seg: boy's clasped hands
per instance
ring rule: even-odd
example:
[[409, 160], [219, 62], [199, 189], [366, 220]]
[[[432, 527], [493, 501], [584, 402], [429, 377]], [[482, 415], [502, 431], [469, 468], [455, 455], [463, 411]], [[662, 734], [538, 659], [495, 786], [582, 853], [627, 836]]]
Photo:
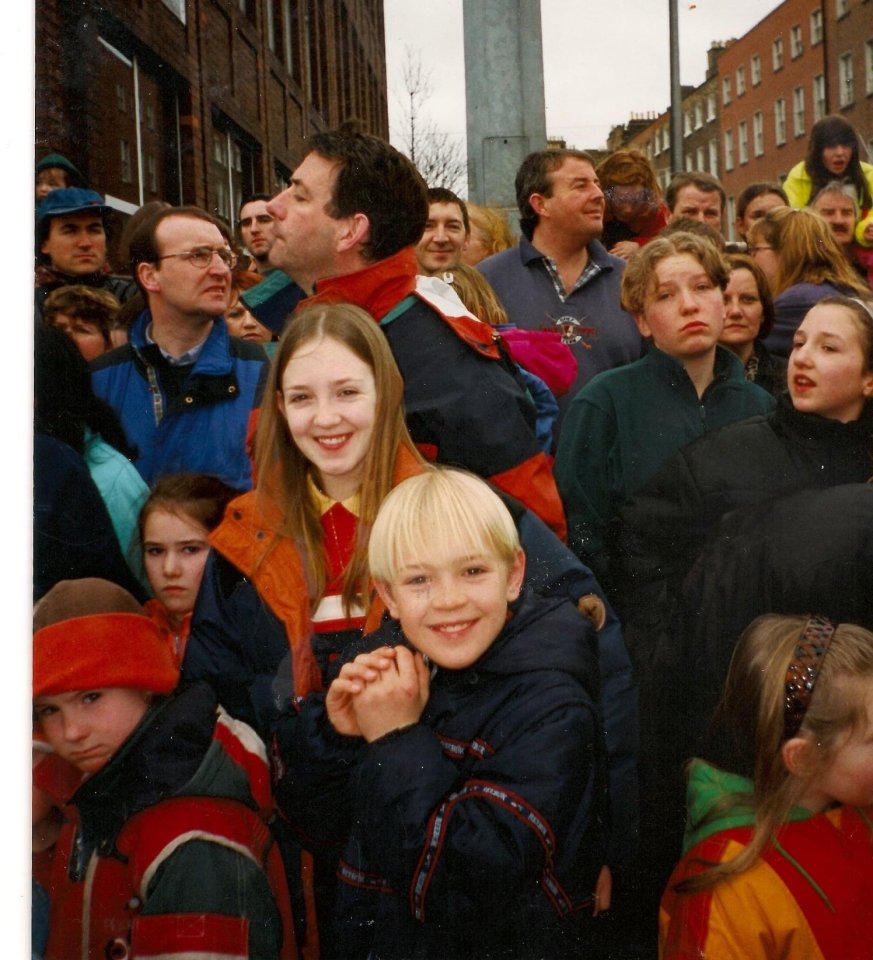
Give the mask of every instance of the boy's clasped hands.
[[349, 663], [345, 664], [329, 688], [325, 702], [328, 717], [337, 732], [347, 736], [361, 736], [370, 743], [391, 732], [418, 722], [429, 697], [430, 671], [421, 654], [404, 647], [383, 646], [372, 652], [361, 654]]

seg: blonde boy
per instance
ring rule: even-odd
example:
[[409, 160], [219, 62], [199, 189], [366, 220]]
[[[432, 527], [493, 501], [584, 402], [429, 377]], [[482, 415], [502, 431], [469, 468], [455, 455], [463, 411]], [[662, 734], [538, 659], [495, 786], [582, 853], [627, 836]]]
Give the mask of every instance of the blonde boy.
[[601, 809], [603, 774], [601, 733], [596, 706], [598, 668], [593, 627], [567, 599], [543, 600], [523, 590], [524, 560], [514, 522], [498, 496], [480, 479], [457, 470], [432, 469], [397, 486], [383, 502], [369, 538], [370, 567], [378, 590], [393, 618], [348, 656], [327, 693], [303, 705], [293, 758], [297, 793], [285, 795], [285, 810], [345, 827], [348, 835], [339, 864], [334, 931], [339, 954], [346, 957], [577, 956], [596, 905], [593, 893], [604, 857]]

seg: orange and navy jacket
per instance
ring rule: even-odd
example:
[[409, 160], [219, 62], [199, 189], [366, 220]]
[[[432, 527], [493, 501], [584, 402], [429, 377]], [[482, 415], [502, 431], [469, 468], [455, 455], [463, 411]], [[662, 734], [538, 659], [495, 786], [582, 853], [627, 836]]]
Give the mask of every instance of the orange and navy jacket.
[[538, 447], [533, 425], [534, 409], [522, 386], [509, 371], [499, 345], [499, 334], [469, 313], [448, 286], [438, 279], [418, 277], [414, 249], [407, 248], [358, 272], [318, 281], [315, 295], [302, 302], [303, 307], [316, 303], [348, 302], [366, 309], [381, 325], [405, 382], [404, 403], [408, 428], [422, 454], [441, 463], [462, 467], [487, 479], [523, 503], [549, 525], [562, 540], [566, 541], [566, 519], [548, 459]]
[[[281, 520], [278, 507], [262, 492], [253, 491], [237, 498], [228, 505], [222, 523], [209, 535], [212, 549], [204, 574], [182, 666], [182, 681], [205, 680], [216, 690], [220, 702], [231, 714], [251, 724], [265, 740], [269, 740], [272, 723], [292, 699], [322, 688], [321, 672], [312, 647], [311, 591], [298, 545], [277, 531]], [[393, 477], [394, 485], [422, 470], [419, 461], [408, 448], [399, 447]], [[373, 595], [363, 632], [374, 630], [385, 612], [379, 597]]]
[[298, 956], [290, 915], [287, 882], [268, 822], [274, 812], [265, 747], [252, 730], [217, 707], [212, 690], [200, 683], [155, 706], [107, 765], [82, 783], [65, 810], [70, 818], [57, 844], [50, 887], [51, 911], [45, 960], [101, 960], [105, 958], [169, 958], [215, 957], [236, 960], [255, 957], [294, 960]]

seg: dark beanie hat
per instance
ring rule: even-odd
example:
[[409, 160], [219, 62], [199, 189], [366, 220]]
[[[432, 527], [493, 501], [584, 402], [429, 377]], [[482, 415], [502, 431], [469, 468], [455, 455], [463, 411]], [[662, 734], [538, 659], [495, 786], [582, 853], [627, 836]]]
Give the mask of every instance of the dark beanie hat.
[[169, 693], [177, 686], [179, 675], [172, 653], [156, 625], [146, 616], [142, 607], [133, 596], [116, 584], [96, 578], [60, 581], [35, 606], [33, 618], [33, 696], [91, 689], [119, 687], [140, 689], [155, 693]]
[[83, 176], [76, 166], [64, 156], [58, 153], [50, 153], [41, 158], [37, 163], [35, 169], [36, 175], [44, 169], [55, 168], [59, 168], [65, 170], [69, 175], [69, 186], [74, 187], [83, 187], [85, 183]]

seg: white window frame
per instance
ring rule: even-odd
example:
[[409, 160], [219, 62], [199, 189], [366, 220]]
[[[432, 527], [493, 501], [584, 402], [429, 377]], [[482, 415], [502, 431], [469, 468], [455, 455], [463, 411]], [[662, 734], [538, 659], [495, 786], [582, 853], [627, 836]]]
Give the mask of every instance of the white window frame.
[[802, 55], [804, 49], [802, 37], [802, 27], [798, 24], [791, 27], [790, 36], [790, 54], [792, 61]]
[[773, 71], [776, 72], [782, 69], [784, 65], [784, 45], [781, 37], [776, 37], [772, 43], [772, 61]]
[[164, 6], [170, 10], [180, 21], [183, 25], [187, 23], [186, 16], [186, 0], [162, 0]]
[[120, 159], [121, 181], [126, 184], [133, 183], [132, 158], [131, 147], [129, 141], [121, 137], [119, 141], [120, 151]]
[[825, 81], [825, 77], [822, 73], [813, 78], [813, 118], [815, 123], [825, 116], [825, 94], [826, 90]]
[[760, 85], [762, 78], [762, 71], [760, 55], [756, 54], [751, 57], [750, 66], [751, 64], [751, 78], [752, 86], [756, 86]]
[[707, 114], [706, 118], [709, 123], [717, 118], [717, 95], [714, 93], [710, 93], [707, 98]]
[[745, 65], [740, 65], [736, 68], [735, 81], [736, 96], [739, 97], [745, 94], [746, 88]]
[[757, 111], [753, 116], [753, 148], [756, 158], [764, 155], [764, 119], [762, 111]]
[[722, 101], [723, 105], [727, 105], [731, 103], [731, 78], [728, 76], [724, 76], [722, 83]]
[[774, 124], [775, 142], [777, 146], [781, 146], [786, 142], [787, 136], [786, 106], [785, 99], [781, 97], [774, 100]]
[[748, 126], [747, 121], [743, 120], [738, 123], [737, 148], [737, 158], [740, 165], [747, 164], [749, 159], [748, 150]]
[[865, 94], [869, 96], [873, 93], [873, 39], [870, 39], [865, 42]]
[[802, 86], [794, 89], [793, 94], [793, 118], [794, 136], [799, 137], [805, 135], [805, 91]]
[[734, 167], [734, 138], [732, 129], [728, 129], [724, 131], [724, 149], [725, 161], [724, 166], [726, 172], [732, 171]]
[[839, 105], [841, 108], [849, 106], [853, 104], [855, 100], [854, 81], [854, 69], [853, 58], [851, 50], [840, 55], [838, 59], [838, 95]]
[[817, 8], [810, 13], [810, 46], [816, 46], [823, 40], [823, 13], [821, 8]]

